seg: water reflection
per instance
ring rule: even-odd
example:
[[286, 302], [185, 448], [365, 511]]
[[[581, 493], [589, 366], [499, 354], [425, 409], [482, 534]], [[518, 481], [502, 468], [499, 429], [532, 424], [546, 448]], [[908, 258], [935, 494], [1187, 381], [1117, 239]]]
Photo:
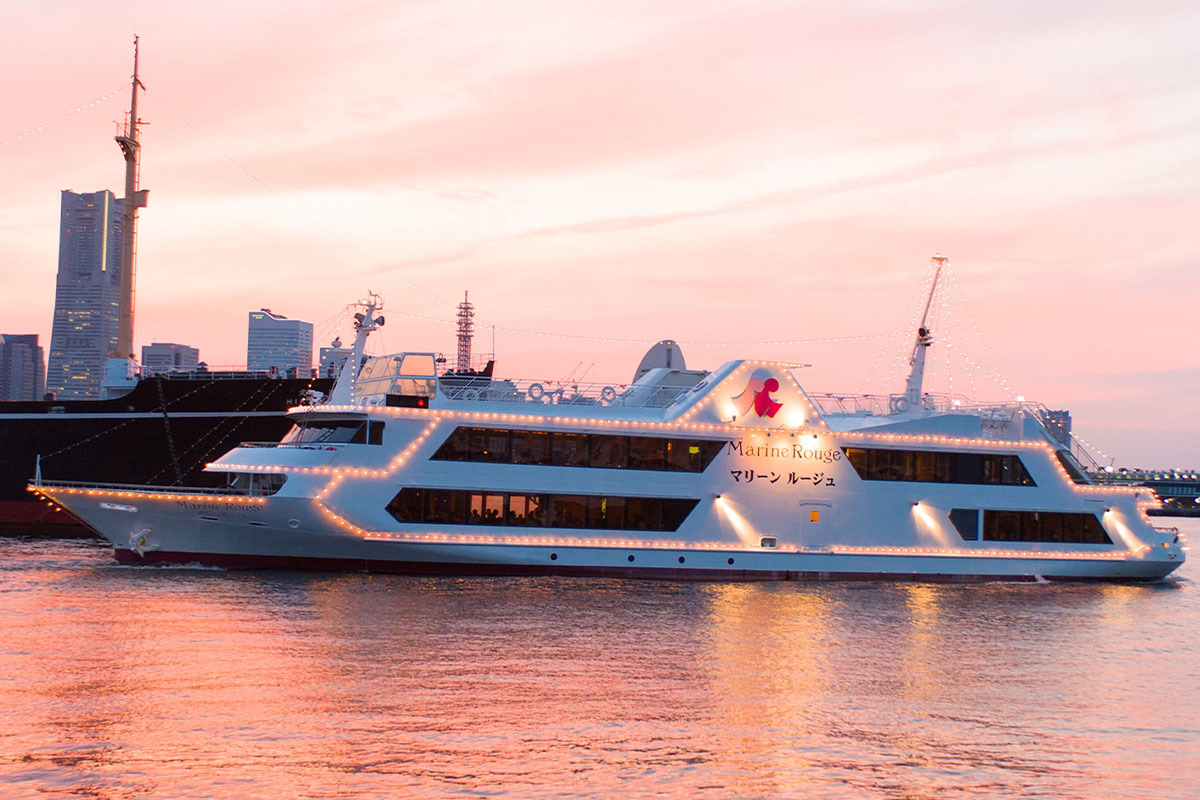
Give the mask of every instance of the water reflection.
[[119, 568], [96, 546], [0, 541], [0, 753], [0, 796], [198, 797], [399, 795], [761, 797], [1187, 796], [1196, 770], [1199, 603], [1191, 583], [1169, 588], [1124, 585], [692, 584], [540, 579], [468, 580]]

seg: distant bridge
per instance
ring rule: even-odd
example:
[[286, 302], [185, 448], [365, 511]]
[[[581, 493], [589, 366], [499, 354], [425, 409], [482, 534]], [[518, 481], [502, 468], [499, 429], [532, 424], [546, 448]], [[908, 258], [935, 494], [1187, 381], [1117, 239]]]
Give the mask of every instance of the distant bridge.
[[1098, 483], [1149, 487], [1164, 506], [1158, 513], [1166, 515], [1200, 516], [1200, 470], [1174, 470], [1140, 471], [1120, 470], [1113, 472], [1095, 472], [1090, 475]]

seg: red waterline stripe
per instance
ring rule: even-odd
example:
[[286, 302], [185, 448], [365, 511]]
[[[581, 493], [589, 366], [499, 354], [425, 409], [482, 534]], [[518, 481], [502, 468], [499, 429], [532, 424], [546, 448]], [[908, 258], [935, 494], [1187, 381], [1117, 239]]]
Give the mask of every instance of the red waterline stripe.
[[[433, 576], [542, 576], [609, 577], [660, 580], [737, 582], [798, 581], [869, 581], [959, 583], [996, 582], [1034, 582], [1037, 578], [1025, 575], [908, 573], [890, 574], [863, 572], [838, 572], [594, 566], [464, 563], [345, 558], [151, 551], [140, 557], [130, 550], [119, 549], [115, 551], [117, 562], [128, 565], [148, 565], [163, 564], [212, 566], [235, 570], [277, 569], [314, 571], [357, 572]], [[1064, 576], [1044, 575], [1045, 580], [1062, 581], [1150, 581], [1154, 578], [1116, 578], [1099, 576]]]

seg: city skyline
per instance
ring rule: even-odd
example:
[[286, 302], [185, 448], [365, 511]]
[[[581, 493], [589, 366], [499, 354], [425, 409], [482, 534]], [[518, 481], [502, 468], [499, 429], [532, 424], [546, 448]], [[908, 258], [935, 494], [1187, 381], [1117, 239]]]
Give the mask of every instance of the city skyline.
[[[187, 341], [202, 348], [210, 364], [239, 364], [245, 311], [267, 305], [316, 322], [317, 344], [348, 335], [343, 306], [370, 288], [385, 294], [389, 323], [375, 347], [454, 352], [453, 307], [465, 288], [477, 305], [477, 337], [496, 336], [500, 375], [627, 381], [649, 343], [667, 337], [681, 341], [690, 366], [712, 369], [731, 357], [770, 358], [813, 364], [799, 375], [810, 392], [901, 389], [911, 309], [935, 250], [951, 257], [962, 312], [937, 321], [939, 342], [983, 365], [973, 388], [965, 371], [933, 371], [934, 386], [992, 401], [1025, 396], [1072, 412], [1075, 431], [1125, 466], [1191, 466], [1200, 461], [1200, 426], [1190, 412], [1200, 387], [1199, 334], [1186, 322], [1199, 300], [1200, 246], [1189, 230], [1200, 196], [1195, 162], [1198, 12], [1182, 2], [1051, 10], [1035, 4], [878, 6], [797, 4], [521, 5], [502, 13], [453, 3], [353, 4], [332, 21], [314, 5], [208, 6], [210, 18], [119, 3], [104, 9], [79, 8], [65, 28], [50, 5], [0, 11], [19, 43], [2, 58], [39, 78], [5, 87], [5, 101], [27, 122], [0, 130], [0, 161], [12, 181], [0, 208], [0, 233], [9, 251], [0, 278], [17, 289], [0, 303], [5, 329], [48, 333], [53, 296], [53, 207], [59, 190], [118, 187], [121, 173], [112, 127], [126, 103], [132, 33], [141, 33], [145, 105], [143, 184], [154, 192], [141, 217], [136, 342]], [[694, 343], [761, 340], [804, 343], [721, 348]]]

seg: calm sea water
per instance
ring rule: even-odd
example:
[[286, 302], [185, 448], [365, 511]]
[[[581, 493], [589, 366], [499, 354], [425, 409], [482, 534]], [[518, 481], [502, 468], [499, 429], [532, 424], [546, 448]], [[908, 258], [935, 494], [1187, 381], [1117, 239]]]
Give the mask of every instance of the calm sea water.
[[[119, 567], [99, 542], [0, 540], [0, 798], [506, 797], [1157, 798], [1200, 798], [1200, 581], [1200, 565], [1189, 563], [1175, 581], [1159, 585], [691, 584], [574, 579], [425, 579], [404, 577]], [[1200, 543], [1198, 520], [1180, 524]]]

